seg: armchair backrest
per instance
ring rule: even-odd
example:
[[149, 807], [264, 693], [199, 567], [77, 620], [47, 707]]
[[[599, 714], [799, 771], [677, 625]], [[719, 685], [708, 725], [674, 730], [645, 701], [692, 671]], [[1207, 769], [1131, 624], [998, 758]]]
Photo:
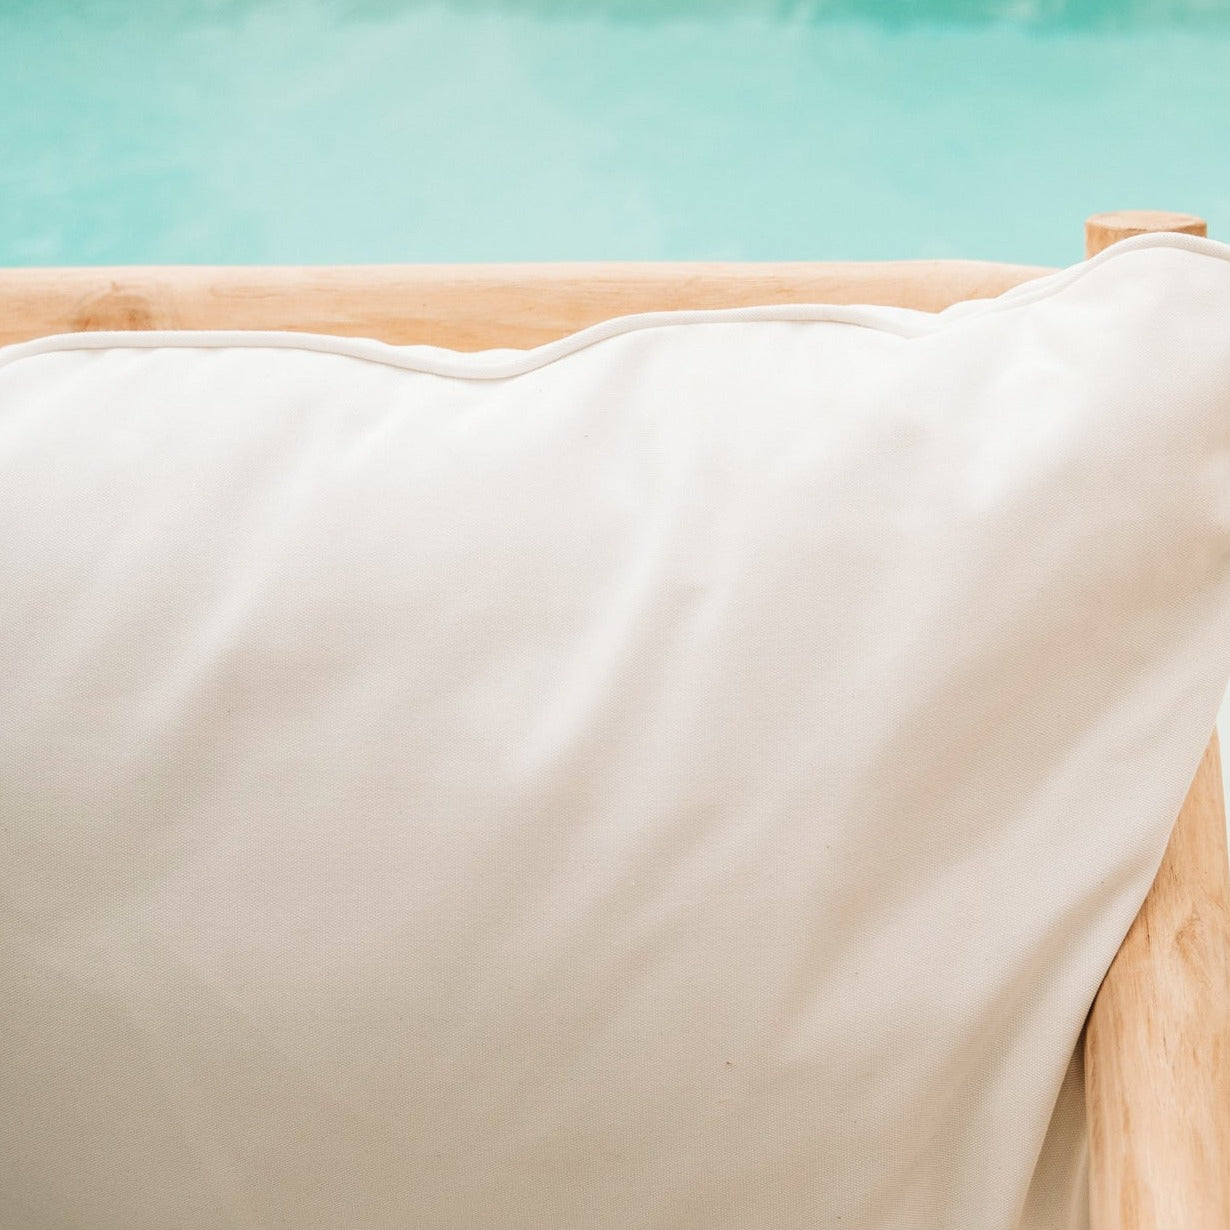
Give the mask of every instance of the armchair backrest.
[[[534, 346], [614, 316], [650, 311], [798, 302], [873, 303], [936, 311], [965, 299], [992, 297], [1050, 270], [973, 261], [911, 261], [874, 263], [674, 264], [598, 264], [309, 268], [240, 268], [24, 269], [0, 271], [0, 344], [65, 332], [124, 329], [273, 329], [374, 337], [395, 344], [429, 344], [462, 350]], [[1219, 753], [1214, 734], [1178, 820], [1154, 886], [1104, 980], [1085, 1027], [1084, 1054], [1090, 1145], [1090, 1205], [1093, 1230], [1134, 1230], [1178, 1226], [1191, 1230], [1221, 1230], [1230, 1225], [1230, 883]], [[1130, 234], [1174, 230], [1203, 235], [1203, 221], [1174, 214], [1108, 214], [1087, 222], [1087, 256]]]

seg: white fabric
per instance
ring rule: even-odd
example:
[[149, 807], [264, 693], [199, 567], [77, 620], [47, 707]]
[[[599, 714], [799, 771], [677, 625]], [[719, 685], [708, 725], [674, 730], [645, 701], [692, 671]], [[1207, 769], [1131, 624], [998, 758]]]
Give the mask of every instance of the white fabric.
[[534, 351], [477, 355], [281, 334], [69, 335], [0, 350], [0, 1225], [28, 1230], [811, 1230], [1037, 1230], [1084, 1225], [1084, 1126], [1075, 1043], [1095, 989], [1146, 893], [1219, 706], [1230, 655], [1230, 248], [1185, 237], [1150, 237], [994, 300], [941, 313], [809, 306], [624, 318]]

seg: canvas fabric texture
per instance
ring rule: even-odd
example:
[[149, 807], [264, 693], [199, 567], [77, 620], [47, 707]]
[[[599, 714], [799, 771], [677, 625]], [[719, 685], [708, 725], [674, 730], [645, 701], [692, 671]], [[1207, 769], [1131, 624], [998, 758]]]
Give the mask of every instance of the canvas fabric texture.
[[1078, 1034], [1100, 981], [1150, 887], [1230, 674], [1230, 249], [1205, 240], [1155, 235], [994, 299], [940, 312], [817, 305], [625, 317], [533, 351], [456, 352], [314, 336], [228, 333], [67, 335], [0, 349], [0, 1226], [34, 1230], [916, 1230], [1081, 1230], [1089, 1218]]

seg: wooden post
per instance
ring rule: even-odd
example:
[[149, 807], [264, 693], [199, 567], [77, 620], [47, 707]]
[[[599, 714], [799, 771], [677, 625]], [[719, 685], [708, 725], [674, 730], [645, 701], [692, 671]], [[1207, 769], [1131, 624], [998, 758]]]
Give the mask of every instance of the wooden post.
[[[1214, 731], [1177, 821], [1155, 882], [1102, 983], [1086, 1024], [1084, 1053], [1088, 1125], [1091, 1230], [1228, 1230], [1230, 1226], [1230, 869], [1218, 741]], [[1095, 215], [1086, 222], [1087, 257], [1130, 235], [1163, 230], [1206, 235], [1204, 221], [1187, 215], [1142, 212]]]
[[1207, 237], [1207, 225], [1204, 219], [1191, 215], [1158, 211], [1118, 211], [1092, 215], [1085, 222], [1085, 257], [1090, 257], [1116, 242], [1134, 235], [1161, 232], [1177, 232]]

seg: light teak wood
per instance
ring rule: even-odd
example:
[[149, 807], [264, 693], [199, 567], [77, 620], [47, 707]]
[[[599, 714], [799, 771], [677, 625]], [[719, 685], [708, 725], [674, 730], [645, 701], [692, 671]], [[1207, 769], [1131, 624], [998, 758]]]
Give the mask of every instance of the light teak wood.
[[0, 345], [55, 333], [118, 329], [273, 329], [372, 337], [395, 344], [431, 344], [459, 350], [536, 346], [611, 317], [647, 311], [714, 308], [771, 303], [877, 303], [938, 310], [962, 299], [992, 297], [1048, 270], [973, 261], [908, 261], [873, 263], [699, 263], [373, 266], [284, 268], [212, 267], [17, 269], [0, 273]]
[[1216, 734], [1205, 752], [1153, 886], [1100, 989], [1086, 1027], [1085, 1071], [1090, 1153], [1091, 1230], [1223, 1230], [1230, 1225], [1230, 915], [1226, 903], [1230, 893], [1219, 752]]
[[1192, 215], [1159, 211], [1117, 211], [1091, 215], [1085, 223], [1086, 257], [1092, 256], [1114, 243], [1134, 235], [1162, 232], [1177, 232], [1207, 237], [1207, 225], [1204, 219]]
[[[1151, 890], [1103, 981], [1086, 1025], [1084, 1052], [1089, 1141], [1091, 1230], [1228, 1230], [1230, 1226], [1230, 870], [1218, 740], [1215, 731], [1195, 776]], [[1205, 235], [1204, 221], [1187, 215], [1125, 213], [1098, 215], [1086, 222], [1087, 257], [1130, 235], [1169, 230]]]

